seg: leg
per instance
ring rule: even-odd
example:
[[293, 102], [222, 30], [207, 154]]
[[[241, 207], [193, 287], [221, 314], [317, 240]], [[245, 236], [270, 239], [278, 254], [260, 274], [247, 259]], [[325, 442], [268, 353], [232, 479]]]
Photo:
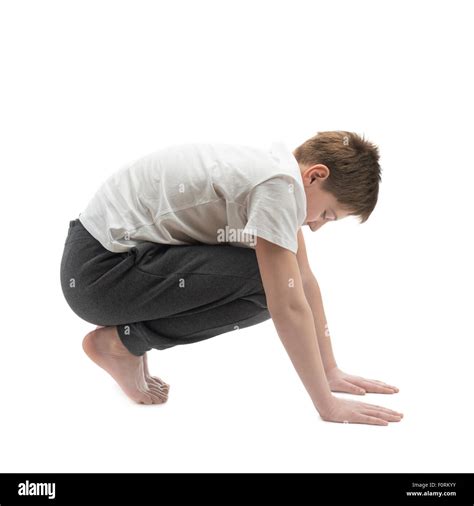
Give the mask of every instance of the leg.
[[130, 315], [128, 323], [117, 325], [119, 336], [131, 352], [138, 355], [152, 348], [162, 350], [176, 345], [193, 343], [240, 328], [260, 323], [270, 317], [266, 305], [266, 300], [254, 250], [223, 245], [169, 246], [147, 243], [138, 247], [134, 254], [134, 265], [140, 272], [141, 299], [139, 294], [131, 294], [132, 300], [140, 300], [140, 315]]
[[[137, 358], [125, 348], [120, 339], [114, 326], [108, 326], [98, 325], [95, 330], [87, 334], [83, 341], [83, 349], [93, 361], [108, 372], [113, 377], [128, 396], [136, 402], [146, 404], [154, 404], [166, 402], [168, 395], [169, 385], [159, 378], [149, 374], [146, 353]], [[96, 268], [98, 264], [103, 269], [112, 269], [121, 260], [121, 256], [107, 251], [84, 229], [78, 220], [71, 220], [61, 263], [61, 282], [64, 295], [71, 308], [82, 318], [92, 323], [100, 323], [93, 317], [89, 317], [87, 309], [87, 299], [85, 304], [81, 302], [86, 287], [99, 277], [96, 271], [92, 274], [92, 279], [87, 277], [88, 272], [85, 266], [90, 265]]]
[[[153, 348], [163, 349], [176, 345], [196, 342], [226, 332], [258, 323], [270, 317], [266, 307], [266, 302], [254, 250], [221, 245], [174, 246], [144, 243], [124, 254], [112, 253], [106, 250], [75, 220], [77, 227], [70, 228], [61, 267], [61, 278], [64, 295], [73, 310], [84, 319], [97, 324], [116, 327], [122, 344], [134, 356], [143, 357], [146, 351]], [[102, 340], [96, 347], [104, 350], [105, 333], [96, 332], [97, 339], [87, 338], [84, 349], [90, 349], [89, 343]], [[148, 374], [145, 360], [140, 365], [146, 378]], [[165, 390], [167, 385], [159, 379], [157, 383]], [[112, 340], [117, 338], [109, 331], [107, 339]]]
[[[249, 326], [269, 318], [263, 287], [254, 250], [224, 245], [171, 246], [147, 242], [141, 244], [127, 253], [119, 254], [106, 251], [84, 228], [75, 230], [66, 247], [62, 263], [62, 286], [65, 297], [72, 309], [84, 320], [103, 326], [117, 326], [120, 338], [132, 354], [141, 355], [152, 348], [162, 349], [181, 344], [187, 344], [233, 330], [237, 327]], [[70, 286], [71, 278], [75, 282]]]

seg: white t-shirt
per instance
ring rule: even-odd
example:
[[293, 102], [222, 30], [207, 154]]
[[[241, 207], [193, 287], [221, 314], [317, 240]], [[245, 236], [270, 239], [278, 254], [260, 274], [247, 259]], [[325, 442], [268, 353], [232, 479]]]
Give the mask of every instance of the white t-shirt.
[[79, 218], [84, 227], [107, 249], [113, 252], [124, 252], [143, 241], [177, 245], [202, 243], [213, 244], [224, 242], [237, 246], [255, 248], [256, 236], [260, 237], [297, 253], [297, 231], [306, 219], [306, 197], [298, 164], [292, 153], [283, 142], [273, 142], [269, 149], [220, 143], [187, 143], [171, 145], [126, 164], [103, 182]]

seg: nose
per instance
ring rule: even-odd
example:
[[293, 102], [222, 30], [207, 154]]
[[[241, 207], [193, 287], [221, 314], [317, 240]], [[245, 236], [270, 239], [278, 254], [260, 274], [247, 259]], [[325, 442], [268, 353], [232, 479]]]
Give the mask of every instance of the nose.
[[312, 232], [314, 232], [316, 231], [323, 226], [326, 222], [325, 220], [318, 220], [320, 221], [316, 221], [308, 223], [309, 226]]

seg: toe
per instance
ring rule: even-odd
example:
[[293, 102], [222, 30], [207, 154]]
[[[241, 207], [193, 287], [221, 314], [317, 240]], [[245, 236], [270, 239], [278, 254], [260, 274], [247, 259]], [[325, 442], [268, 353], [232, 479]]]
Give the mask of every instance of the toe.
[[153, 387], [152, 388], [152, 392], [156, 395], [164, 399], [165, 399], [168, 397], [168, 393], [167, 392], [157, 388]]
[[151, 387], [150, 390], [150, 394], [154, 400], [154, 402], [164, 402], [167, 400], [168, 396], [165, 392], [163, 392], [160, 390], [153, 387]]
[[166, 382], [164, 381], [160, 378], [156, 376], [151, 376], [151, 378], [161, 384], [166, 385]]
[[170, 390], [169, 389], [169, 385], [155, 377], [150, 377], [148, 382], [153, 386], [155, 386], [166, 391]]

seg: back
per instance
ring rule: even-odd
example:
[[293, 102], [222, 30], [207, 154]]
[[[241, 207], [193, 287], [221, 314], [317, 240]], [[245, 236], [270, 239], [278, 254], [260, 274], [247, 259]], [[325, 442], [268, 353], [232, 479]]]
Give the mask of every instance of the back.
[[[306, 204], [301, 178], [296, 160], [281, 142], [275, 142], [269, 149], [221, 143], [186, 143], [167, 146], [123, 166], [102, 184], [79, 218], [84, 226], [106, 249], [116, 252], [125, 251], [143, 241], [149, 241], [167, 244], [192, 244], [197, 243], [218, 244], [220, 231], [226, 227], [244, 229], [247, 224], [253, 196], [258, 185], [268, 181], [268, 191], [273, 192], [278, 182], [286, 187], [292, 185], [297, 189], [291, 197], [298, 209], [296, 221], [304, 220]], [[250, 247], [245, 241], [229, 241], [242, 246]], [[278, 197], [276, 201], [285, 206], [285, 201]]]

